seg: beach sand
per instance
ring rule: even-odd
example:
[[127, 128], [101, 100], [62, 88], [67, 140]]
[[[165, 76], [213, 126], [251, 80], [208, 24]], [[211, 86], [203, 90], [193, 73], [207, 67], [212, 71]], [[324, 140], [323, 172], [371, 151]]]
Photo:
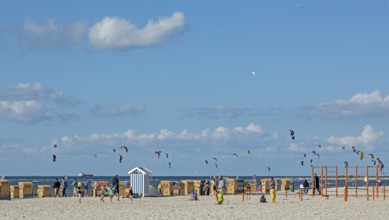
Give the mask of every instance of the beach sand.
[[[106, 197], [104, 205], [99, 203], [99, 198], [87, 197], [83, 198], [80, 205], [75, 198], [48, 198], [16, 199], [9, 201], [0, 201], [0, 219], [4, 220], [13, 219], [38, 219], [42, 220], [63, 219], [118, 219], [122, 218], [133, 219], [246, 219], [293, 219], [302, 220], [307, 219], [311, 220], [316, 219], [372, 219], [376, 220], [383, 219], [388, 219], [389, 213], [389, 199], [385, 200], [381, 197], [375, 200], [366, 201], [366, 197], [354, 198], [356, 197], [349, 197], [347, 203], [340, 197], [330, 196], [328, 200], [321, 197], [304, 196], [304, 200], [300, 202], [296, 194], [290, 194], [286, 198], [284, 193], [279, 192], [277, 195], [277, 204], [265, 203], [259, 203], [260, 195], [251, 195], [251, 200], [242, 201], [242, 195], [225, 195], [225, 203], [221, 205], [215, 205], [215, 197], [211, 196], [200, 196], [198, 201], [190, 201], [188, 196], [144, 198], [131, 200], [126, 197], [117, 202], [116, 196], [111, 205]], [[271, 196], [266, 195], [268, 203]]]

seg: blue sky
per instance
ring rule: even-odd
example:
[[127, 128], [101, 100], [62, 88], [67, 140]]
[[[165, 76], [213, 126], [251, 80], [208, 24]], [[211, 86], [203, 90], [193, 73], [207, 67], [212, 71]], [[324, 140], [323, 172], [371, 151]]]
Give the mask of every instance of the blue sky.
[[[0, 175], [74, 175], [81, 171], [101, 175], [125, 174], [135, 166], [146, 166], [156, 175], [238, 175], [310, 175], [309, 163], [312, 158], [315, 165], [338, 165], [342, 168], [345, 160], [352, 166], [364, 166], [372, 164], [368, 155], [362, 161], [351, 149], [352, 145], [362, 152], [373, 154], [385, 163], [388, 152], [389, 80], [389, 2], [382, 0], [302, 1], [184, 1], [164, 1], [153, 1], [16, 1], [4, 3], [0, 9], [0, 164]], [[289, 128], [295, 130], [296, 140], [290, 139]], [[162, 150], [161, 158], [157, 158], [155, 150]], [[130, 152], [126, 153], [119, 146], [127, 146]], [[52, 163], [52, 154], [57, 155], [57, 161]], [[123, 162], [119, 163], [119, 155], [123, 155]], [[216, 168], [213, 156], [218, 159]], [[313, 152], [320, 153], [320, 160]]]

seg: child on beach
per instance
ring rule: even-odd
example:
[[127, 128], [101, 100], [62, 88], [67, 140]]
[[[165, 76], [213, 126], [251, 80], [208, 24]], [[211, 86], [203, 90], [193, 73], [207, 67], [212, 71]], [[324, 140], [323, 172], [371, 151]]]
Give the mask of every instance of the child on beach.
[[193, 201], [197, 201], [198, 199], [198, 195], [196, 191], [194, 190], [193, 189], [191, 196], [191, 200]]
[[81, 187], [78, 187], [77, 190], [77, 199], [78, 197], [77, 202], [80, 203], [81, 203], [82, 192]]
[[134, 195], [133, 190], [131, 184], [129, 187], [129, 197], [131, 200], [132, 202], [133, 200]]
[[106, 190], [105, 186], [101, 186], [100, 197], [100, 204], [103, 203], [104, 205], [104, 198], [107, 194], [107, 190]]
[[219, 204], [219, 205], [223, 203], [224, 200], [223, 195], [221, 191], [217, 191], [217, 204]]
[[112, 203], [113, 198], [114, 194], [113, 190], [111, 186], [107, 186], [106, 190], [107, 188], [107, 195], [108, 193], [110, 203]]

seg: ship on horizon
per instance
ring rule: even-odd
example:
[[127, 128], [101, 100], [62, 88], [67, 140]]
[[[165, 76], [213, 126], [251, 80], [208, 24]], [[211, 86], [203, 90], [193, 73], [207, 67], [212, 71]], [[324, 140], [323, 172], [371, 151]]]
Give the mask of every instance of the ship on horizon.
[[93, 177], [93, 174], [88, 174], [81, 172], [78, 174], [78, 177], [82, 178], [83, 177]]

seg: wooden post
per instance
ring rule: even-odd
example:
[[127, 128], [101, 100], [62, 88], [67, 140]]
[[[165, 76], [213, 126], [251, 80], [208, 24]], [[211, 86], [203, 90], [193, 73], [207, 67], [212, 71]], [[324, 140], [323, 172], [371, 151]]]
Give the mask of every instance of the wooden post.
[[379, 196], [378, 191], [379, 193], [378, 188], [379, 188], [378, 185], [379, 174], [378, 171], [378, 166], [376, 166], [376, 194], [377, 200]]
[[383, 187], [383, 200], [385, 200], [385, 184]]
[[321, 173], [320, 184], [321, 196], [323, 196], [323, 191], [324, 181], [325, 175], [323, 165], [321, 168]]
[[311, 166], [312, 170], [311, 177], [311, 181], [312, 185], [311, 183], [312, 187], [312, 196], [313, 198], [315, 193], [314, 192], [315, 188], [313, 187], [315, 187], [313, 183], [314, 183], [314, 166]]
[[344, 201], [348, 201], [348, 166], [345, 167], [346, 173], [346, 179], [344, 189]]
[[243, 192], [242, 195], [242, 202], [244, 202], [244, 193], [246, 192]]
[[372, 199], [375, 200], [375, 187], [373, 184], [372, 191]]
[[335, 173], [335, 193], [337, 199], [338, 197], [338, 166], [336, 166]]
[[355, 182], [355, 192], [356, 194], [355, 195], [357, 199], [358, 197], [358, 166], [356, 166]]
[[366, 178], [365, 176], [366, 184], [366, 197], [368, 202], [369, 200], [369, 187], [368, 180], [369, 182], [368, 174], [369, 176], [368, 171], [368, 166], [366, 166]]
[[[326, 165], [325, 170], [325, 184], [324, 182], [325, 186], [325, 195], [328, 196], [328, 170]], [[323, 195], [323, 190], [321, 191], [322, 193]]]
[[300, 188], [299, 187], [298, 193], [299, 201], [302, 202], [303, 200], [303, 196]]

